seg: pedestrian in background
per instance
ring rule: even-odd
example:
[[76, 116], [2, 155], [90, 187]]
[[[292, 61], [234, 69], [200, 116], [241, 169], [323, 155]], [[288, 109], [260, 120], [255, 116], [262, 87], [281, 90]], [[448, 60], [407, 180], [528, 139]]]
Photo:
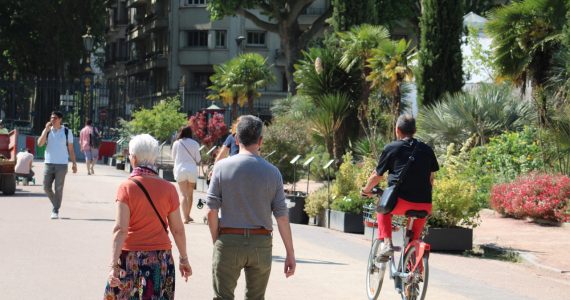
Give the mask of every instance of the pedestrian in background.
[[15, 176], [24, 178], [24, 185], [28, 185], [28, 182], [33, 180], [34, 174], [33, 170], [32, 172], [32, 167], [34, 156], [33, 154], [29, 153], [29, 149], [24, 148], [16, 155]]
[[[264, 299], [272, 263], [272, 213], [275, 218], [286, 252], [284, 271], [286, 278], [294, 274], [296, 266], [293, 244], [281, 174], [277, 168], [262, 158], [259, 153], [262, 141], [263, 123], [258, 117], [242, 116], [237, 126], [236, 138], [239, 143], [239, 154], [220, 161], [215, 165], [207, 195], [208, 215], [208, 223], [214, 245], [212, 269], [213, 277], [214, 299], [234, 299], [234, 292], [241, 270], [245, 271], [246, 287], [245, 299]], [[218, 219], [219, 209], [222, 217]]]
[[174, 166], [173, 171], [175, 179], [179, 185], [182, 196], [182, 216], [185, 224], [192, 222], [193, 220], [190, 215], [193, 202], [193, 193], [196, 186], [198, 175], [198, 165], [201, 159], [199, 145], [196, 141], [192, 139], [192, 129], [188, 126], [181, 128], [172, 146], [171, 155], [174, 161]]
[[179, 202], [177, 192], [174, 186], [158, 176], [155, 165], [159, 152], [158, 141], [148, 134], [134, 136], [129, 143], [129, 156], [131, 164], [134, 168], [128, 180], [124, 181], [119, 187], [116, 199], [117, 205], [116, 222], [113, 231], [112, 256], [104, 299], [174, 299], [175, 291], [175, 268], [173, 255], [171, 250], [172, 246], [168, 233], [169, 227], [179, 252], [179, 270], [186, 281], [192, 273], [187, 254], [185, 233], [179, 209]]
[[79, 141], [81, 150], [85, 156], [88, 175], [94, 174], [94, 166], [98, 160], [98, 150], [100, 142], [100, 132], [92, 125], [92, 121], [87, 118], [85, 127], [80, 131], [80, 137]]
[[53, 111], [50, 118], [40, 136], [37, 143], [41, 147], [46, 145], [44, 162], [45, 162], [43, 185], [45, 191], [53, 206], [52, 212], [50, 218], [55, 219], [59, 219], [59, 211], [62, 201], [65, 177], [68, 170], [68, 162], [70, 158], [72, 162], [72, 172], [77, 173], [77, 167], [75, 154], [73, 146], [73, 134], [69, 128], [62, 126], [63, 113], [57, 111]]

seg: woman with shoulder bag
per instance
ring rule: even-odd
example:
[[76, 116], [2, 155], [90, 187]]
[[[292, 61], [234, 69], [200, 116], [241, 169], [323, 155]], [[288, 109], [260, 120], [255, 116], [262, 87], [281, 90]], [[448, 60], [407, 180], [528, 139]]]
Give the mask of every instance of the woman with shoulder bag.
[[193, 202], [193, 193], [196, 185], [198, 174], [198, 165], [201, 159], [199, 145], [196, 141], [192, 139], [192, 132], [191, 127], [187, 126], [180, 129], [175, 142], [172, 145], [171, 155], [174, 161], [174, 167], [173, 171], [175, 179], [179, 185], [182, 196], [182, 214], [185, 224], [189, 223], [193, 221], [190, 215]]
[[117, 210], [116, 223], [113, 231], [112, 256], [104, 299], [174, 299], [175, 291], [175, 268], [171, 241], [168, 235], [169, 228], [179, 252], [179, 270], [186, 281], [192, 273], [187, 254], [185, 233], [179, 209], [179, 202], [177, 192], [173, 185], [159, 177], [154, 165], [159, 152], [158, 141], [148, 134], [142, 134], [132, 138], [129, 144], [129, 158], [134, 168], [128, 180], [124, 181], [120, 186], [117, 193]]

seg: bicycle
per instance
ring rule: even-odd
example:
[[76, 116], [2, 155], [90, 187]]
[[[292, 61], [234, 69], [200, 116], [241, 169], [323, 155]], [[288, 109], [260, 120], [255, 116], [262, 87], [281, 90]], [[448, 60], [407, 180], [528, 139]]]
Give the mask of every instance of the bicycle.
[[[397, 231], [405, 228], [406, 230], [402, 237], [403, 242], [402, 247], [394, 247], [395, 253], [387, 259], [379, 256], [378, 253], [383, 242], [374, 236], [374, 229], [372, 232], [372, 243], [367, 265], [366, 276], [366, 288], [368, 299], [372, 300], [376, 300], [380, 293], [384, 279], [385, 271], [389, 266], [390, 274], [390, 278], [394, 280], [395, 288], [401, 296], [403, 300], [423, 300], [427, 291], [428, 280], [429, 276], [429, 267], [428, 260], [431, 246], [420, 239], [410, 241], [412, 225], [415, 219], [427, 217], [428, 212], [423, 210], [408, 210], [406, 213], [407, 220], [407, 226], [403, 226], [406, 222], [393, 222], [393, 231]], [[401, 248], [405, 250], [399, 257], [397, 266], [396, 267], [395, 252], [401, 252]], [[371, 215], [370, 210], [374, 210], [375, 206], [365, 206], [364, 208], [368, 210], [368, 219]], [[382, 190], [374, 188], [372, 194], [381, 194]]]

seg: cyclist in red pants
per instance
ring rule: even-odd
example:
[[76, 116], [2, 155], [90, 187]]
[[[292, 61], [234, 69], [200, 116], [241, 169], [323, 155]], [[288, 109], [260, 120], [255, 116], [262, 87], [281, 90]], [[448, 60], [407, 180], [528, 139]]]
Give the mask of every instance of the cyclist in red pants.
[[[406, 114], [399, 117], [396, 123], [396, 141], [386, 145], [379, 159], [377, 166], [368, 179], [367, 183], [361, 193], [372, 198], [371, 190], [382, 180], [384, 172], [388, 171], [388, 186], [394, 185], [398, 180], [400, 173], [407, 163], [414, 147], [418, 147], [415, 154], [414, 159], [398, 189], [398, 200], [393, 212], [386, 214], [378, 214], [379, 239], [384, 241], [379, 254], [383, 257], [390, 257], [393, 253], [391, 215], [405, 215], [406, 210], [425, 210], [430, 214], [432, 209], [432, 187], [435, 172], [439, 170], [438, 162], [431, 147], [412, 137], [416, 133], [415, 119], [410, 115]], [[413, 225], [413, 239], [418, 239], [424, 227], [426, 218], [416, 219]]]

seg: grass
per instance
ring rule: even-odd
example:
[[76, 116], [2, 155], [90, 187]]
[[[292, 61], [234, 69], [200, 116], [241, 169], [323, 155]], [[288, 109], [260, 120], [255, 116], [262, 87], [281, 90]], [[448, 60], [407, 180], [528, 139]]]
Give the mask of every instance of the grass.
[[506, 248], [501, 248], [494, 245], [478, 245], [474, 246], [472, 250], [465, 251], [463, 254], [464, 256], [473, 257], [477, 257], [486, 259], [490, 259], [517, 263], [521, 261], [521, 258], [518, 252], [514, 250]]

